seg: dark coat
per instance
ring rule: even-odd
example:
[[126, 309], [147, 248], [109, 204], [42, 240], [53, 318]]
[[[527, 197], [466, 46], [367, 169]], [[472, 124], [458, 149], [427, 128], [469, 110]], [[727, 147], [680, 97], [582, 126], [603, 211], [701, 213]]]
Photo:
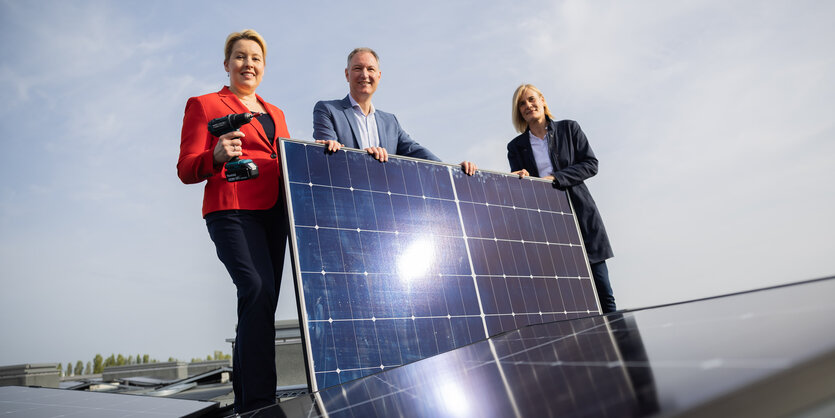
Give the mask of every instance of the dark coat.
[[[578, 222], [590, 263], [600, 262], [613, 257], [613, 252], [601, 217], [594, 201], [584, 181], [598, 173], [598, 162], [579, 124], [571, 120], [553, 121], [549, 119], [547, 127], [547, 139], [557, 188], [566, 190], [570, 197]], [[530, 143], [528, 130], [508, 143], [508, 158], [511, 171], [526, 169], [532, 176], [540, 177]]]

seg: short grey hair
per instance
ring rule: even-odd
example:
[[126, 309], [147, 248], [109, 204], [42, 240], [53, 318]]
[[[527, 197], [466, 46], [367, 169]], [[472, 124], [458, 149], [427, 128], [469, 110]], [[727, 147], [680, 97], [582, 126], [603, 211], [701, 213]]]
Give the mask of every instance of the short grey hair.
[[351, 59], [357, 54], [362, 52], [366, 52], [372, 54], [377, 62], [379, 67], [379, 57], [377, 53], [373, 49], [366, 47], [359, 47], [354, 49], [348, 54], [346, 68], [350, 67]]

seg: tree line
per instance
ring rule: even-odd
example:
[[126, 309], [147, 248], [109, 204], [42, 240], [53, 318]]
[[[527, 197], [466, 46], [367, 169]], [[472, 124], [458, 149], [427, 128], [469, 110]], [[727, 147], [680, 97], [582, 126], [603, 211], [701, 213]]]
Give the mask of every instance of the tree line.
[[[72, 362], [68, 362], [65, 369], [60, 362], [57, 367], [61, 376], [77, 376], [95, 374], [101, 374], [106, 367], [128, 365], [158, 363], [158, 359], [152, 359], [148, 353], [143, 355], [137, 354], [136, 356], [130, 355], [126, 357], [122, 354], [112, 354], [105, 359], [101, 354], [96, 354], [92, 361], [87, 361], [86, 364], [81, 360], [77, 361], [74, 367]], [[201, 358], [191, 358], [192, 363], [217, 360], [228, 360], [232, 355], [226, 354], [219, 350], [215, 350], [213, 354], [207, 355], [205, 359]], [[179, 361], [173, 357], [169, 357], [167, 361], [172, 362]]]

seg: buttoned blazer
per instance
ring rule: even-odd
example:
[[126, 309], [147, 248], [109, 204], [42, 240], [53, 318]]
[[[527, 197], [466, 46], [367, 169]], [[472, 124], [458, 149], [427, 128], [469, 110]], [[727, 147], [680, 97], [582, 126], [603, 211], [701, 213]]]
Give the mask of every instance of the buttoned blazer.
[[225, 165], [214, 165], [213, 150], [219, 139], [208, 132], [208, 121], [234, 113], [250, 112], [227, 87], [223, 87], [219, 92], [189, 98], [186, 105], [181, 135], [180, 152], [177, 168], [178, 175], [183, 183], [190, 184], [206, 181], [202, 212], [204, 216], [209, 213], [222, 210], [238, 209], [251, 210], [263, 210], [272, 208], [278, 201], [280, 185], [280, 160], [278, 156], [276, 137], [290, 138], [282, 110], [257, 96], [258, 100], [264, 105], [275, 126], [275, 138], [268, 138], [261, 124], [255, 119], [240, 128], [245, 135], [242, 139], [242, 159], [251, 159], [258, 166], [259, 176], [253, 179], [235, 182], [227, 182], [225, 176]]
[[[598, 173], [598, 161], [593, 152], [584, 133], [577, 122], [571, 120], [553, 121], [549, 119], [547, 137], [551, 162], [554, 169], [555, 186], [568, 192], [579, 224], [590, 263], [600, 262], [613, 257], [613, 252], [601, 217], [595, 202], [584, 181]], [[529, 130], [525, 132], [510, 141], [507, 147], [509, 164], [512, 172], [525, 169], [533, 176], [540, 177], [530, 143]]]
[[[358, 128], [349, 97], [347, 95], [343, 100], [320, 101], [315, 104], [313, 113], [314, 139], [319, 140], [336, 140], [346, 146], [353, 148], [360, 148]], [[440, 161], [433, 153], [412, 139], [401, 127], [395, 115], [375, 109], [375, 117], [381, 146], [390, 154]]]

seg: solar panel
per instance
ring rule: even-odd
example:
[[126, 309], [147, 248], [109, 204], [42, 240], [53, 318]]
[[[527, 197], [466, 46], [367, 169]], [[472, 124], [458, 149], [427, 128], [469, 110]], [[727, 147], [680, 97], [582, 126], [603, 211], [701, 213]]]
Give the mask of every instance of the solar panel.
[[197, 401], [122, 394], [104, 393], [43, 388], [9, 386], [0, 388], [0, 415], [6, 416], [45, 417], [172, 417], [201, 416], [217, 410], [218, 406], [216, 402]]
[[457, 166], [391, 155], [387, 163], [379, 163], [364, 152], [349, 149], [329, 155], [319, 144], [282, 140], [282, 159], [292, 234], [291, 240], [298, 299], [312, 390], [324, 388], [427, 357], [530, 324], [587, 316], [600, 313], [580, 234], [566, 193], [553, 188], [550, 182], [484, 171], [468, 177]]
[[641, 417], [652, 416], [723, 417], [728, 416], [775, 417], [780, 416], [831, 417], [835, 402], [835, 333], [827, 331], [835, 320], [835, 305], [831, 304], [835, 288], [835, 277], [705, 300], [524, 327], [449, 352], [284, 402], [261, 413], [291, 417], [478, 417], [485, 416], [518, 417], [570, 416], [575, 417]]

